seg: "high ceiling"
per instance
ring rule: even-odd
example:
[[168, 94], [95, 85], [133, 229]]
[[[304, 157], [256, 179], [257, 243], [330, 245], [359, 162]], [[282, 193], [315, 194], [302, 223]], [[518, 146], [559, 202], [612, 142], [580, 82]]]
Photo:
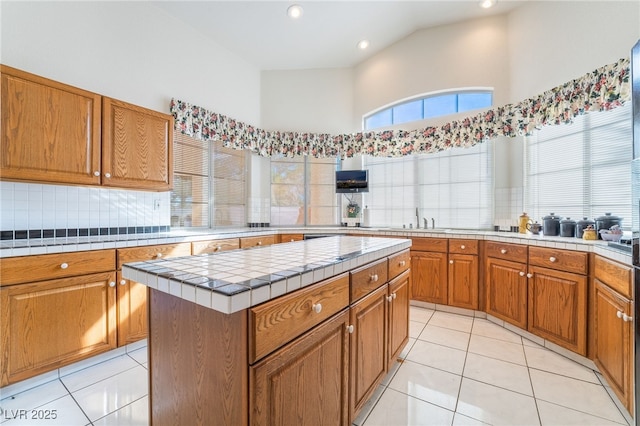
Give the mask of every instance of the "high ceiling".
[[[193, 27], [203, 36], [236, 53], [250, 63], [263, 70], [275, 70], [350, 67], [405, 37], [417, 30], [490, 15], [503, 14], [522, 4], [525, 0], [498, 0], [497, 4], [488, 9], [481, 8], [478, 0], [360, 1], [267, 1], [237, 1], [154, 1], [156, 6]], [[303, 15], [295, 21], [287, 16], [287, 7], [296, 3], [303, 7]], [[370, 47], [363, 51], [355, 47], [362, 38], [370, 41]]]

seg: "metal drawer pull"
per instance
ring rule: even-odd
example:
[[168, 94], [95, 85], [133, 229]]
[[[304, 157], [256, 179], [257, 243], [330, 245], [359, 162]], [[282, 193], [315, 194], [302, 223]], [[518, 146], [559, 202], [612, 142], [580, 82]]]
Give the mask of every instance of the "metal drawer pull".
[[99, 175], [100, 177], [100, 171], [94, 171], [94, 176], [98, 177]]
[[156, 256], [158, 258], [160, 258], [164, 255], [161, 253], [157, 253]]
[[377, 274], [373, 274], [375, 275], [370, 276], [370, 281], [375, 282], [377, 282], [379, 278]]
[[461, 245], [460, 247], [463, 251], [465, 249], [465, 245]]
[[66, 263], [62, 263], [60, 266], [61, 269], [67, 269], [69, 265]]
[[116, 284], [115, 281], [111, 281], [110, 283], [109, 281], [109, 286], [111, 287], [115, 287]]
[[348, 325], [347, 328], [348, 333], [351, 333], [349, 334], [353, 333], [354, 329], [354, 326], [352, 325]]
[[126, 284], [126, 280], [124, 279], [123, 278], [120, 282], [121, 285], [125, 285]]
[[313, 304], [312, 308], [314, 312], [319, 314], [322, 310], [322, 306], [319, 302], [318, 304]]
[[520, 271], [519, 274], [521, 276], [525, 276], [525, 272], [524, 271]]
[[107, 178], [111, 178], [111, 174], [109, 173], [105, 173], [105, 177]]
[[501, 249], [501, 253], [504, 254], [508, 253], [507, 252], [507, 250], [505, 249]]
[[395, 299], [397, 298], [397, 294], [395, 293], [396, 292], [392, 293], [392, 298]]
[[555, 262], [558, 260], [554, 257], [550, 257], [549, 260], [551, 262]]
[[263, 242], [259, 241], [257, 243], [258, 246], [262, 245], [262, 243]]
[[393, 298], [390, 294], [389, 296], [386, 297], [386, 299], [388, 302], [392, 302]]
[[291, 237], [290, 242], [294, 242], [294, 238], [292, 238]]
[[403, 260], [399, 262], [399, 266], [402, 267], [404, 267], [406, 264], [407, 263]]

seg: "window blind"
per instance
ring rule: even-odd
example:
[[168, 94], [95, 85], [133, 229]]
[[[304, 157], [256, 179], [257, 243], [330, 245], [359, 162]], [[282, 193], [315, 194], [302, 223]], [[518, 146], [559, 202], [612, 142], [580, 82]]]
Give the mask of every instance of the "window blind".
[[609, 212], [623, 218], [623, 228], [631, 229], [631, 177], [632, 141], [631, 106], [628, 104], [610, 111], [596, 112], [576, 117], [572, 124], [546, 127], [538, 131], [532, 136], [525, 138], [525, 207], [530, 216], [538, 221], [550, 213], [579, 220], [585, 217], [593, 219]]

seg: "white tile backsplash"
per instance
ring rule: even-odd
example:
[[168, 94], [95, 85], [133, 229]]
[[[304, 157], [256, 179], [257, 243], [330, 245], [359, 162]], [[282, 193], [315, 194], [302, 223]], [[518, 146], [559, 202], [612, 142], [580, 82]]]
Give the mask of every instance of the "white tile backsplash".
[[[0, 230], [7, 231], [13, 230], [117, 227], [170, 226], [170, 192], [151, 192], [117, 189], [24, 183], [0, 181]], [[154, 210], [154, 200], [160, 200], [160, 209]]]

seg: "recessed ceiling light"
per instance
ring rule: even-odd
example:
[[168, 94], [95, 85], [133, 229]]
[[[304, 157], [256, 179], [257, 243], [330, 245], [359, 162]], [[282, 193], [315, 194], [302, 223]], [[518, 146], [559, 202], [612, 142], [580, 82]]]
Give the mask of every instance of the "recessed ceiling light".
[[290, 6], [287, 9], [287, 14], [290, 18], [295, 19], [297, 19], [301, 17], [303, 13], [303, 8], [299, 5], [295, 4]]
[[370, 44], [368, 40], [362, 40], [357, 43], [357, 48], [361, 50], [364, 50], [368, 48], [369, 44]]
[[483, 0], [479, 3], [482, 8], [490, 8], [495, 5], [497, 0]]

